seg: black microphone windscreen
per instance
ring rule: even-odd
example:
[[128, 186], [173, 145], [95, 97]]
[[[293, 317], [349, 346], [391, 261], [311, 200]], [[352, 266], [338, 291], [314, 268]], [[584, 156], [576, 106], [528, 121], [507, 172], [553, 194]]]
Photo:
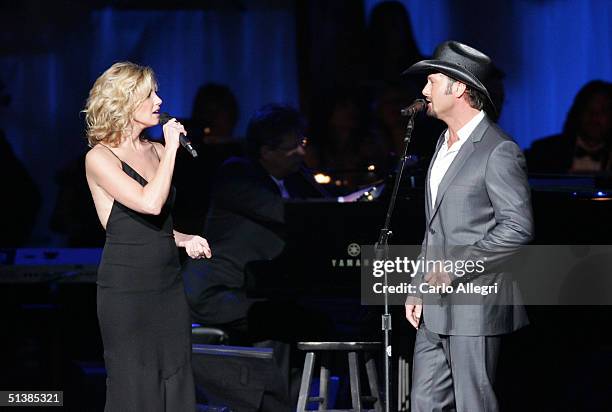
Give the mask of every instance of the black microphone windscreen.
[[416, 99], [411, 105], [401, 110], [401, 115], [404, 116], [412, 116], [421, 111], [427, 107], [427, 102], [423, 99]]

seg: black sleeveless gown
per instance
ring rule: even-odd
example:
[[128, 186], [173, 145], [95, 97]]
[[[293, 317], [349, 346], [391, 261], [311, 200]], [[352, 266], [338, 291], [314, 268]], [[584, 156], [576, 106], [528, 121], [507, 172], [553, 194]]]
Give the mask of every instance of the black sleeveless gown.
[[[195, 411], [195, 394], [191, 362], [191, 340], [190, 317], [180, 273], [178, 252], [173, 235], [173, 225], [170, 212], [174, 201], [173, 187], [159, 216], [140, 214], [115, 200], [107, 223], [105, 244], [98, 272], [97, 291], [97, 311], [104, 348], [104, 356], [107, 373], [107, 387], [105, 412], [156, 412]], [[121, 160], [123, 171], [144, 186], [147, 181], [126, 163]]]

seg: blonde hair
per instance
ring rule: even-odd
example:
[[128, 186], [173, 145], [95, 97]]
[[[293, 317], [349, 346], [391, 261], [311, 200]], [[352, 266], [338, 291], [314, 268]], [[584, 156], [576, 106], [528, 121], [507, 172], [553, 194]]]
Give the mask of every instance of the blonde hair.
[[120, 143], [123, 135], [131, 130], [131, 121], [135, 110], [152, 92], [157, 90], [157, 83], [152, 69], [129, 62], [119, 62], [114, 64], [101, 75], [95, 82], [90, 92], [84, 109], [86, 124], [86, 134], [90, 148], [99, 143], [105, 143], [115, 147]]

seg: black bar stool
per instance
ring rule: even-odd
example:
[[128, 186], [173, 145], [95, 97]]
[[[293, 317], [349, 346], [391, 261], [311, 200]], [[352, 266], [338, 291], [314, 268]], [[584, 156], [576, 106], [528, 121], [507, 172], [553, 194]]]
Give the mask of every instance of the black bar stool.
[[[340, 351], [348, 353], [349, 373], [352, 409], [345, 411], [367, 411], [363, 408], [362, 403], [372, 403], [374, 412], [382, 412], [383, 408], [378, 381], [375, 359], [372, 354], [380, 351], [383, 345], [379, 342], [299, 342], [297, 348], [307, 352], [302, 377], [297, 407], [297, 412], [305, 412], [308, 402], [319, 402], [318, 411], [328, 411], [328, 389], [330, 353]], [[321, 352], [320, 366], [320, 388], [318, 397], [308, 397], [312, 379], [312, 374], [316, 359], [316, 352]], [[358, 356], [359, 351], [363, 353], [370, 392], [370, 396], [365, 396], [361, 394], [360, 378]]]

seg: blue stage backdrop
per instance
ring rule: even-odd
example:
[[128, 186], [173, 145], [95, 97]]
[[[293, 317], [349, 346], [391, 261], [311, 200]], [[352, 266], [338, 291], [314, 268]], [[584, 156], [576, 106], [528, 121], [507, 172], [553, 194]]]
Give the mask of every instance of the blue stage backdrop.
[[[506, 98], [499, 124], [524, 148], [528, 148], [533, 140], [559, 132], [575, 95], [584, 84], [593, 79], [612, 81], [612, 2], [605, 0], [515, 0], [511, 1], [471, 0], [400, 0], [410, 14], [416, 40], [422, 54], [431, 56], [437, 44], [449, 39], [465, 42], [489, 54], [498, 67], [506, 73], [505, 84]], [[365, 0], [365, 6], [368, 13], [380, 0]]]
[[[13, 148], [38, 183], [44, 199], [32, 245], [61, 245], [61, 239], [53, 236], [47, 226], [56, 195], [54, 176], [58, 169], [85, 151], [81, 110], [94, 79], [115, 61], [130, 60], [153, 67], [158, 74], [164, 109], [178, 116], [189, 116], [193, 97], [201, 83], [216, 82], [229, 85], [240, 101], [240, 118], [236, 133], [242, 136], [249, 114], [263, 103], [273, 101], [298, 102], [294, 1], [257, 1], [229, 2], [230, 6], [217, 10], [152, 11], [103, 8], [71, 19], [63, 12], [54, 27], [39, 28], [38, 24], [23, 22], [25, 28], [7, 52], [6, 44], [0, 56], [0, 77], [12, 99], [11, 106], [0, 108], [0, 124]], [[533, 139], [559, 132], [574, 95], [583, 84], [594, 78], [612, 80], [611, 26], [612, 2], [604, 0], [518, 0], [514, 1], [454, 0], [401, 0], [411, 14], [416, 39], [423, 54], [430, 55], [437, 44], [447, 39], [464, 41], [486, 51], [506, 74], [506, 101], [500, 123], [525, 149]], [[9, 13], [2, 13], [0, 20], [3, 41], [10, 41], [11, 31], [19, 31], [20, 22]], [[364, 0], [365, 9], [368, 14], [378, 1]], [[34, 37], [38, 41], [19, 42]]]

